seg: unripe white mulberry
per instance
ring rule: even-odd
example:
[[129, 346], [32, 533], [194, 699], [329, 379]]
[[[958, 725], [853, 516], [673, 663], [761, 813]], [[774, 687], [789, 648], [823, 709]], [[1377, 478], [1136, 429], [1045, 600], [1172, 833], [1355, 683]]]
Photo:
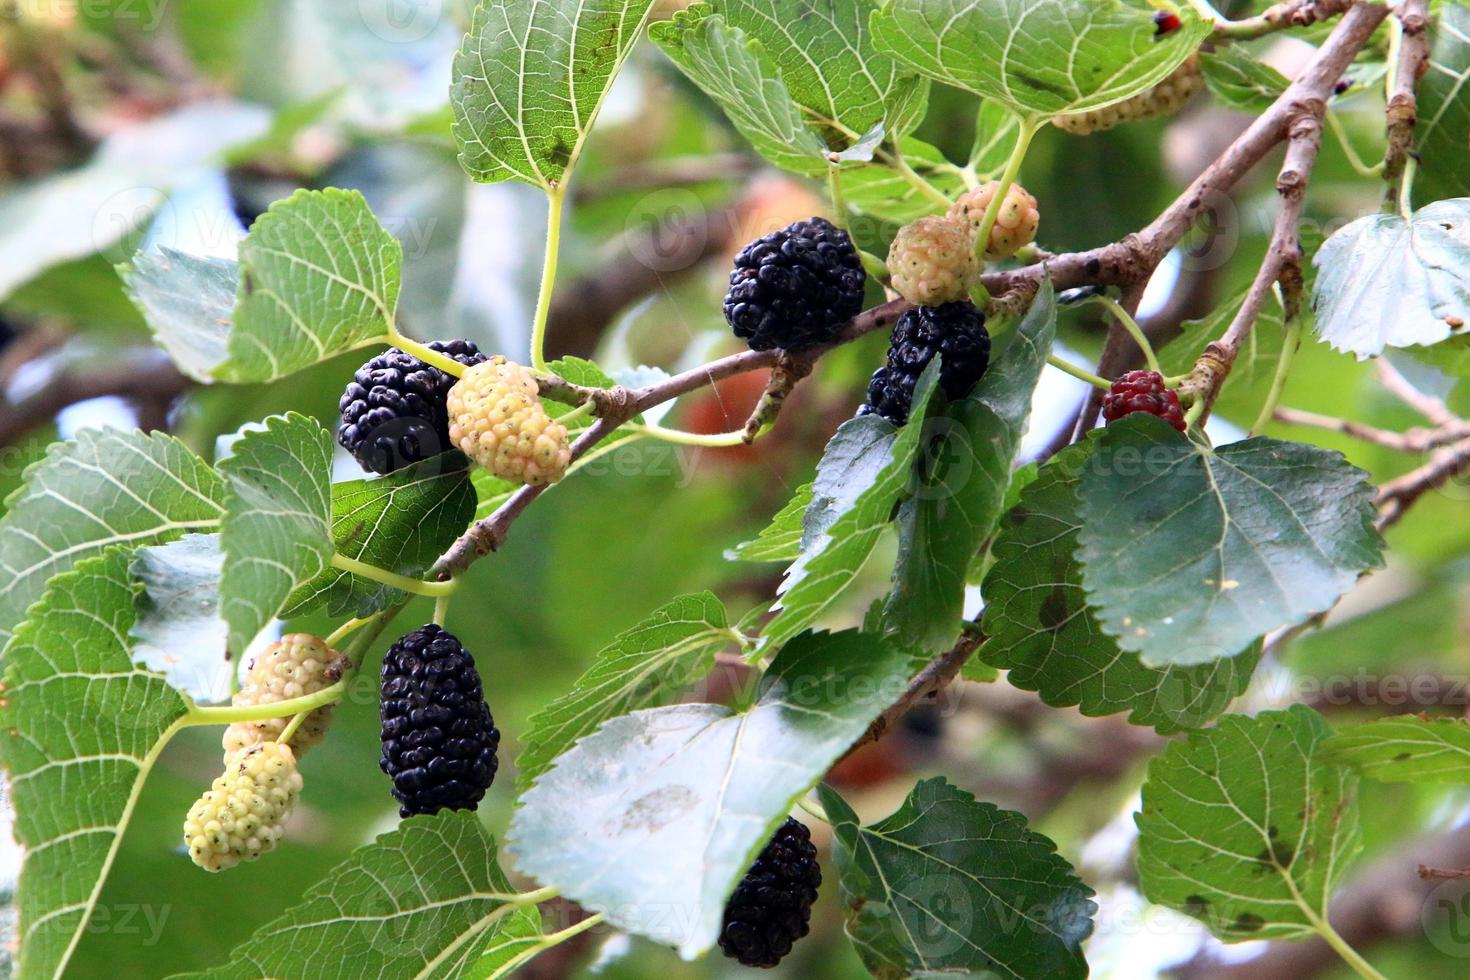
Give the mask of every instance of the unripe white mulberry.
[[191, 808], [185, 820], [183, 838], [192, 860], [207, 871], [217, 872], [257, 858], [274, 847], [283, 835], [285, 823], [304, 784], [290, 745], [269, 740], [252, 746], [227, 763], [225, 771]]
[[[991, 230], [985, 254], [986, 259], [997, 259], [1009, 257], [1034, 240], [1038, 229], [1040, 216], [1036, 198], [1014, 181], [1008, 189]], [[990, 181], [982, 186], [966, 192], [957, 199], [948, 212], [949, 219], [966, 223], [972, 236], [978, 233], [987, 209], [993, 200], [1000, 185], [998, 181]]]
[[1053, 117], [1053, 124], [1069, 132], [1081, 135], [1106, 130], [1124, 122], [1156, 118], [1173, 114], [1205, 86], [1199, 56], [1195, 54], [1191, 56], [1162, 81], [1150, 89], [1117, 103], [1097, 109]]
[[924, 306], [937, 306], [969, 298], [970, 290], [980, 278], [980, 264], [974, 252], [974, 241], [971, 230], [963, 221], [941, 216], [921, 217], [900, 229], [891, 245], [887, 261], [893, 289], [911, 303]]
[[567, 427], [551, 418], [539, 400], [539, 388], [532, 371], [498, 356], [468, 369], [448, 394], [451, 442], [473, 460], [499, 478], [529, 485], [544, 485], [559, 481], [572, 461]]
[[[257, 655], [248, 668], [241, 689], [232, 698], [232, 705], [243, 706], [265, 705], [313, 694], [339, 680], [348, 662], [346, 657], [330, 649], [323, 640], [306, 633], [287, 634]], [[288, 716], [258, 721], [233, 723], [226, 729], [222, 742], [227, 764], [245, 750], [259, 743], [278, 739], [292, 718]], [[293, 734], [291, 742], [297, 756], [321, 741], [331, 721], [332, 706], [324, 706], [311, 712]]]

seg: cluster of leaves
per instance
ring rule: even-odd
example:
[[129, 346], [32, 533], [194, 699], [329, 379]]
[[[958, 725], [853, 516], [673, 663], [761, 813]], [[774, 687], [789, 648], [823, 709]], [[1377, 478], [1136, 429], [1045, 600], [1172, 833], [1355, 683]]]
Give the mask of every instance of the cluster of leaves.
[[[1219, 718], [1252, 677], [1266, 633], [1326, 611], [1382, 558], [1366, 475], [1329, 450], [1261, 436], [1214, 449], [1144, 415], [1109, 426], [1037, 468], [1014, 470], [1036, 387], [1056, 337], [1057, 298], [1044, 283], [973, 393], [946, 403], [929, 367], [903, 429], [869, 415], [841, 425], [808, 484], [733, 559], [786, 564], [778, 599], [749, 654], [766, 665], [747, 704], [677, 704], [726, 647], [748, 641], [710, 592], [679, 596], [611, 641], [572, 688], [529, 720], [518, 762], [520, 798], [507, 840], [516, 868], [624, 930], [699, 956], [716, 942], [725, 898], [791, 806], [815, 787], [830, 822], [848, 931], [865, 965], [879, 977], [986, 971], [1018, 976], [1084, 977], [1094, 897], [1070, 865], [1027, 821], [938, 778], [919, 783], [891, 816], [867, 825], [821, 778], [926, 664], [961, 637], [968, 590], [978, 585], [984, 604], [976, 679], [999, 670], [1049, 703], [1186, 735], [1150, 765], [1138, 821], [1140, 881], [1149, 899], [1196, 917], [1223, 939], [1291, 938], [1325, 931], [1327, 901], [1356, 847], [1356, 769], [1378, 779], [1463, 779], [1470, 728], [1404, 718], [1336, 736], [1308, 709]], [[444, 457], [374, 480], [333, 481], [330, 432], [314, 419], [288, 412], [248, 428], [211, 464], [168, 435], [86, 431], [33, 466], [0, 522], [0, 630], [6, 682], [0, 755], [10, 773], [26, 860], [19, 896], [23, 975], [59, 975], [81, 940], [151, 767], [172, 735], [198, 721], [214, 670], [180, 671], [176, 638], [210, 631], [237, 657], [276, 618], [390, 614], [407, 596], [332, 567], [334, 554], [417, 578], [509, 489]], [[1153, 86], [1200, 46], [1212, 27], [1193, 13], [1161, 39], [1148, 6], [1052, 0], [1011, 6], [967, 0], [857, 0], [785, 18], [775, 2], [715, 0], [653, 26], [652, 39], [770, 163], [807, 177], [838, 172], [853, 210], [895, 222], [943, 208], [937, 200], [999, 170], [1017, 139], [1056, 115], [1109, 105]], [[397, 336], [404, 250], [355, 191], [297, 191], [257, 220], [233, 262], [165, 250], [139, 254], [121, 273], [160, 346], [199, 382], [267, 382]], [[493, 841], [469, 814], [418, 818], [366, 845], [206, 976], [505, 975], [557, 938], [510, 890]], [[609, 88], [641, 32], [651, 0], [483, 0], [455, 61], [451, 104], [462, 166], [477, 181], [519, 180], [559, 203]], [[1464, 201], [1439, 201], [1413, 213], [1363, 219], [1331, 238], [1318, 254], [1322, 337], [1360, 355], [1451, 339], [1464, 308]], [[976, 96], [977, 140], [963, 166], [914, 136], [935, 81]], [[891, 529], [898, 543], [888, 594], [861, 629], [821, 630]], [[1211, 86], [1225, 102], [1259, 109], [1283, 87], [1262, 66], [1231, 48], [1207, 62]], [[1426, 275], [1406, 317], [1359, 294], [1384, 276]], [[1434, 82], [1427, 94], [1426, 152], [1463, 107]], [[588, 361], [552, 365], [576, 384], [610, 385], [614, 378]], [[203, 612], [169, 599], [208, 584]], [[1438, 48], [1435, 65], [1465, 77], [1453, 48]], [[1396, 272], [1376, 264], [1387, 234]], [[1202, 343], [1222, 322], [1187, 334]]]

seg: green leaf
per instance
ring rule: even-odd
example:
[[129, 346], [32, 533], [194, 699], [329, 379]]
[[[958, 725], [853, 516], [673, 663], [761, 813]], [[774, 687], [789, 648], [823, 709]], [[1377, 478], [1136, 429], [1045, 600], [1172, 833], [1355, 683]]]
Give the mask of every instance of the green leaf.
[[[842, 173], [841, 184], [846, 204], [854, 211], [883, 221], [905, 224], [924, 216], [944, 211], [946, 207], [924, 193], [895, 167], [875, 162], [866, 166], [846, 170]], [[938, 149], [913, 137], [905, 137], [899, 142], [904, 162], [948, 198], [954, 198], [965, 190], [963, 171], [948, 161]]]
[[143, 315], [155, 339], [185, 374], [201, 383], [210, 383], [228, 360], [232, 316], [240, 279], [238, 263], [228, 259], [196, 257], [161, 246], [156, 252], [137, 252], [130, 265], [118, 267], [128, 294]]
[[790, 562], [800, 557], [803, 534], [802, 520], [813, 499], [813, 487], [810, 482], [800, 487], [766, 527], [753, 539], [744, 542], [726, 551], [726, 557], [733, 561], [775, 561]]
[[1044, 283], [1008, 345], [969, 395], [925, 420], [924, 445], [912, 494], [903, 504], [898, 516], [899, 550], [884, 622], [903, 645], [935, 653], [951, 647], [960, 630], [966, 581], [974, 559], [994, 529], [1010, 484], [1011, 468], [1029, 419], [1032, 395], [1052, 346], [1056, 325], [1055, 295], [1049, 280]]
[[1090, 604], [1103, 628], [1150, 666], [1199, 664], [1232, 655], [1270, 630], [1326, 610], [1354, 585], [1360, 574], [1381, 564], [1382, 541], [1373, 526], [1372, 488], [1365, 473], [1347, 464], [1339, 453], [1269, 438], [1253, 438], [1212, 451], [1193, 443], [1157, 417], [1137, 413], [1111, 425], [1087, 444], [1093, 449], [1080, 478], [1080, 559]]
[[520, 870], [593, 911], [601, 911], [617, 927], [676, 946], [689, 959], [712, 946], [719, 932], [726, 899], [797, 798], [819, 779], [904, 687], [909, 673], [909, 656], [873, 635], [847, 633], [802, 635], [782, 649], [763, 678], [758, 702], [740, 714], [723, 705], [691, 704], [647, 709], [610, 720], [567, 752], [525, 793], [508, 835]]
[[240, 285], [228, 346], [229, 360], [215, 369], [215, 378], [234, 382], [261, 382], [283, 377], [346, 351], [385, 340], [394, 325], [403, 256], [402, 244], [380, 225], [360, 193], [332, 188], [318, 191], [300, 190], [271, 206], [254, 224], [240, 247]]
[[[937, 365], [930, 365], [918, 381], [908, 424], [898, 429], [873, 415], [845, 421], [829, 444], [819, 468], [812, 505], [804, 519], [803, 553], [786, 572], [778, 602], [779, 611], [762, 630], [760, 650], [774, 650], [812, 624], [858, 574], [891, 518], [895, 506], [909, 482], [931, 397], [937, 385]], [[850, 482], [840, 483], [834, 474], [844, 474]]]
[[1413, 192], [1418, 199], [1426, 202], [1448, 198], [1470, 196], [1470, 155], [1466, 135], [1470, 130], [1470, 9], [1462, 3], [1443, 3], [1437, 10], [1432, 30], [1432, 47], [1428, 69], [1416, 86], [1418, 122], [1415, 131], [1420, 161]]
[[138, 549], [130, 567], [130, 575], [139, 584], [135, 620], [131, 633], [133, 658], [161, 674], [171, 685], [201, 703], [228, 701], [237, 663], [221, 654], [228, 649], [228, 629], [219, 612], [219, 595], [223, 558], [218, 534], [190, 534], [167, 543]]
[[1008, 682], [1019, 688], [1038, 692], [1045, 703], [1058, 707], [1077, 706], [1088, 717], [1130, 712], [1130, 723], [1152, 726], [1164, 734], [1200, 726], [1218, 715], [1247, 688], [1261, 651], [1257, 643], [1238, 655], [1195, 666], [1146, 667], [1134, 652], [1123, 649], [1097, 624], [1082, 586], [1082, 569], [1074, 557], [1081, 525], [1079, 485], [1089, 453], [1087, 445], [1073, 445], [1051, 460], [1023, 492], [1018, 507], [1006, 516], [992, 550], [994, 562], [983, 583], [985, 606], [983, 628], [987, 638], [978, 655], [988, 664], [1008, 671]]
[[1020, 132], [1021, 118], [1003, 103], [990, 99], [982, 99], [976, 118], [974, 141], [970, 153], [969, 165], [976, 173], [977, 178], [983, 181], [999, 177], [1003, 171]]
[[475, 8], [471, 27], [454, 60], [450, 99], [454, 114], [454, 133], [463, 167], [476, 181], [489, 182], [514, 179], [552, 190], [572, 165], [618, 70], [637, 39], [652, 0], [482, 0]]
[[135, 667], [125, 642], [133, 623], [134, 586], [128, 575], [129, 556], [124, 548], [115, 548], [77, 563], [72, 571], [56, 577], [6, 648], [5, 694], [0, 722], [8, 733], [0, 742], [0, 759], [9, 774], [8, 784], [16, 815], [15, 836], [26, 852], [15, 901], [19, 911], [20, 978], [59, 977], [86, 930], [146, 776], [187, 709], [186, 701], [158, 675]]
[[824, 176], [828, 171], [827, 146], [806, 124], [805, 117], [791, 93], [760, 45], [702, 5], [677, 14], [674, 20], [654, 24], [649, 35], [694, 83], [717, 103], [737, 129], [766, 160], [789, 171], [810, 176]]
[[595, 662], [566, 693], [529, 718], [522, 751], [517, 760], [518, 786], [526, 787], [583, 736], [589, 735], [608, 719], [642, 708], [666, 704], [712, 671], [716, 653], [733, 642], [724, 607], [711, 592], [681, 596], [653, 612], [647, 619], [619, 635], [596, 655]]
[[1300, 705], [1283, 712], [1265, 712], [1255, 717], [1225, 716], [1215, 729], [1192, 734], [1151, 762], [1143, 789], [1142, 812], [1135, 817], [1140, 832], [1137, 861], [1141, 891], [1151, 901], [1196, 917], [1223, 941], [1303, 938], [1315, 933], [1314, 921], [1325, 920], [1328, 900], [1357, 847], [1356, 777], [1346, 768], [1325, 764], [1317, 755], [1330, 730], [1318, 714]]
[[229, 483], [229, 497], [221, 534], [221, 546], [225, 556], [220, 589], [222, 613], [229, 626], [229, 650], [241, 656], [255, 636], [282, 610], [292, 592], [325, 572], [335, 549], [331, 529], [331, 434], [313, 419], [292, 413], [267, 419], [262, 430], [250, 430], [234, 443], [233, 454], [218, 467]]
[[931, 78], [1000, 102], [1022, 117], [1040, 118], [1097, 108], [1126, 99], [1162, 81], [1191, 54], [1208, 35], [1212, 26], [1190, 8], [1181, 9], [1182, 28], [1158, 39], [1151, 6], [1139, 1], [1098, 3], [1094, 0], [1037, 0], [1025, 3], [997, 3], [992, 0], [889, 0], [871, 21], [876, 47]]
[[310, 977], [321, 980], [348, 980], [361, 977], [464, 977], [482, 953], [502, 940], [502, 931], [508, 922], [514, 936], [536, 927], [533, 919], [507, 905], [506, 896], [514, 892], [497, 864], [496, 846], [472, 812], [450, 810], [404, 820], [396, 829], [359, 848], [305, 893], [304, 900], [261, 928], [232, 952], [230, 963], [189, 977], [205, 980], [254, 980], [261, 977]]
[[1412, 715], [1375, 720], [1343, 729], [1326, 741], [1322, 748], [1323, 759], [1356, 767], [1364, 776], [1384, 782], [1435, 782], [1470, 783], [1470, 725], [1462, 718], [1428, 718]]
[[[332, 539], [337, 553], [407, 577], [422, 578], [474, 518], [477, 500], [465, 457], [457, 453], [425, 460], [384, 477], [336, 483], [331, 487]], [[281, 618], [297, 617], [325, 602], [330, 614], [362, 617], [390, 606], [404, 597], [403, 591], [330, 567], [292, 595]]]
[[0, 522], [0, 646], [9, 638], [31, 603], [39, 599], [49, 579], [114, 544], [138, 546], [164, 542], [192, 530], [215, 530], [223, 514], [224, 486], [217, 472], [177, 440], [164, 434], [83, 429], [74, 442], [53, 444], [43, 460], [28, 469], [24, 486], [6, 501], [8, 509]]
[[876, 824], [862, 826], [848, 804], [824, 785], [818, 791], [834, 829], [834, 847], [849, 935], [870, 972], [877, 977], [938, 976], [1084, 978], [1089, 972], [1080, 947], [1092, 931], [1093, 891], [1081, 882], [1051, 840], [1029, 829], [1023, 815], [999, 809], [936, 777], [919, 782], [896, 812]]
[[467, 963], [461, 976], [466, 980], [499, 980], [510, 976], [528, 961], [549, 947], [550, 937], [542, 932], [542, 916], [535, 908], [521, 908], [507, 916], [482, 948], [479, 958], [472, 963]]
[[1318, 336], [1338, 350], [1354, 353], [1360, 360], [1381, 354], [1386, 347], [1428, 346], [1452, 337], [1465, 336], [1470, 320], [1470, 197], [1436, 202], [1413, 213], [1407, 221], [1399, 214], [1374, 214], [1353, 221], [1326, 240], [1313, 262], [1319, 269], [1315, 294]]
[[1255, 57], [1238, 44], [1229, 44], [1201, 54], [1201, 65], [1206, 83], [1217, 99], [1224, 105], [1241, 111], [1258, 114], [1269, 108], [1289, 85], [1289, 81], [1278, 71]]

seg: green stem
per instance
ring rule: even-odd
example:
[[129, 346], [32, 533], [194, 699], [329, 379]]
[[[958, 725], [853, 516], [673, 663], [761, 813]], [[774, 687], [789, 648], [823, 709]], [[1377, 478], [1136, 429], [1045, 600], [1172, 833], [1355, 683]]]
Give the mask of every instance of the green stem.
[[798, 807], [814, 818], [830, 825], [831, 821], [824, 808], [816, 801], [806, 796], [804, 796], [798, 800]]
[[1251, 435], [1259, 434], [1274, 417], [1275, 411], [1280, 402], [1293, 360], [1300, 343], [1301, 326], [1299, 316], [1287, 323], [1283, 339], [1283, 347], [1268, 395], [1257, 417], [1250, 430]]
[[1192, 428], [1196, 427], [1204, 413], [1206, 406], [1206, 400], [1202, 397], [1196, 397], [1187, 410], [1185, 416], [1185, 421], [1188, 428]]
[[370, 618], [355, 618], [345, 623], [326, 637], [323, 641], [328, 648], [335, 649], [347, 637], [360, 628], [370, 622]]
[[744, 429], [714, 434], [703, 434], [668, 428], [654, 424], [626, 423], [625, 428], [640, 435], [656, 438], [667, 442], [684, 445], [708, 447], [725, 447], [743, 444], [745, 435]]
[[1048, 354], [1048, 363], [1067, 374], [1102, 390], [1111, 391], [1111, 383], [1097, 375], [1073, 364], [1055, 354]]
[[442, 353], [403, 335], [395, 328], [391, 328], [385, 342], [400, 349], [456, 378], [462, 378], [466, 369], [465, 365]]
[[544, 353], [546, 334], [553, 289], [557, 273], [562, 222], [566, 190], [564, 182], [548, 190], [548, 214], [546, 244], [542, 275], [531, 339], [531, 366], [538, 371], [547, 371], [547, 364]]
[[848, 210], [841, 184], [841, 171], [839, 166], [832, 164], [828, 170], [828, 185], [833, 207], [833, 219], [836, 226], [844, 230], [848, 228], [847, 219]]
[[1001, 174], [995, 194], [987, 208], [977, 232], [975, 245], [976, 255], [983, 263], [988, 247], [990, 235], [1009, 190], [1016, 179], [1030, 143], [1041, 125], [1033, 120], [1021, 119], [1016, 142]]
[[1380, 176], [1384, 169], [1384, 164], [1381, 160], [1377, 165], [1370, 165], [1363, 161], [1352, 144], [1349, 136], [1339, 114], [1329, 108], [1324, 115], [1329, 126], [1351, 167], [1361, 176], [1370, 178]]
[[577, 406], [570, 411], [558, 416], [556, 420], [569, 428], [575, 423], [594, 414], [596, 410], [596, 402], [588, 401]]
[[1144, 354], [1149, 369], [1163, 375], [1155, 352], [1150, 342], [1134, 318], [1117, 302], [1106, 296], [1099, 295], [1090, 297], [1088, 301], [1103, 305], [1127, 331]]
[[879, 158], [893, 166], [907, 182], [938, 207], [948, 209], [952, 203], [947, 196], [919, 174], [907, 163], [902, 154], [895, 145], [892, 153], [879, 152]]
[[1360, 954], [1325, 920], [1314, 916], [1317, 920], [1317, 931], [1322, 937], [1349, 967], [1366, 980], [1388, 980], [1385, 976], [1377, 970]]
[[605, 920], [605, 913], [597, 913], [571, 926], [552, 934], [544, 935], [534, 944], [518, 952], [500, 967], [497, 976], [504, 976], [517, 969], [539, 954], [599, 925]]
[[457, 583], [453, 580], [446, 582], [429, 582], [401, 575], [338, 553], [332, 556], [330, 563], [333, 567], [416, 595], [437, 597], [451, 594], [457, 587]]
[[437, 598], [435, 603], [434, 616], [433, 621], [442, 627], [446, 625], [447, 616], [451, 597], [450, 595], [444, 595]]
[[1418, 166], [1418, 161], [1412, 153], [1406, 158], [1398, 195], [1398, 207], [1400, 215], [1405, 221], [1409, 221], [1413, 212], [1412, 203], [1412, 189]]
[[191, 706], [183, 721], [186, 726], [225, 725], [240, 722], [262, 721], [304, 713], [339, 701], [346, 691], [348, 677], [312, 694], [271, 703], [254, 705]]
[[310, 712], [298, 712], [287, 725], [277, 740], [282, 743], [290, 744], [292, 738], [300, 726], [310, 714]]

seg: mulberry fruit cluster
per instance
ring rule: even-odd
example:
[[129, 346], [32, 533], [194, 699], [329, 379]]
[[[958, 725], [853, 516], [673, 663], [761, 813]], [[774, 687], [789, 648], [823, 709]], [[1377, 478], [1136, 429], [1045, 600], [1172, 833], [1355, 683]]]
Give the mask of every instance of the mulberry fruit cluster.
[[1052, 120], [1053, 124], [1069, 132], [1081, 135], [1107, 130], [1121, 123], [1156, 118], [1173, 114], [1204, 87], [1204, 80], [1199, 56], [1195, 54], [1191, 56], [1162, 81], [1146, 91], [1114, 104], [1091, 110], [1058, 116]]
[[1104, 418], [1110, 423], [1131, 414], [1141, 412], [1159, 417], [1181, 432], [1188, 431], [1178, 394], [1166, 386], [1163, 377], [1156, 371], [1139, 370], [1125, 373], [1113, 382], [1110, 392], [1104, 396], [1102, 410]]
[[448, 393], [449, 435], [452, 444], [496, 477], [513, 482], [537, 486], [558, 482], [567, 470], [571, 456], [567, 426], [552, 419], [539, 400], [539, 386], [530, 370], [498, 356], [467, 370], [463, 378]]
[[[381, 475], [446, 452], [450, 447], [446, 396], [456, 380], [450, 375], [395, 347], [367, 361], [359, 368], [339, 401], [341, 420], [337, 433], [338, 442], [367, 470]], [[464, 339], [429, 343], [428, 347], [470, 367], [487, 359], [472, 342]]]
[[382, 665], [380, 710], [382, 751], [380, 766], [391, 779], [402, 817], [436, 813], [444, 809], [475, 809], [495, 777], [500, 736], [483, 696], [481, 682], [472, 657], [456, 637], [432, 623], [399, 639], [386, 654]]
[[[264, 705], [314, 694], [339, 680], [348, 662], [346, 657], [330, 649], [323, 640], [306, 633], [287, 634], [256, 656], [249, 666], [241, 688], [232, 698], [232, 705], [243, 706]], [[278, 740], [291, 718], [283, 717], [258, 721], [233, 723], [226, 729], [222, 743], [227, 763], [256, 744]], [[328, 705], [312, 711], [293, 732], [292, 746], [298, 756], [321, 741], [331, 721], [332, 707]]]
[[808, 934], [811, 909], [821, 883], [821, 873], [808, 828], [789, 816], [759, 855], [730, 898], [725, 910], [719, 945], [725, 955], [748, 967], [771, 968], [790, 952], [794, 942]]
[[971, 289], [979, 280], [981, 266], [975, 253], [972, 229], [963, 221], [941, 216], [927, 216], [919, 219], [901, 228], [892, 242], [887, 261], [893, 289], [906, 300], [917, 305], [932, 306], [968, 299]]
[[736, 257], [724, 303], [724, 316], [736, 335], [754, 350], [781, 348], [800, 351], [833, 340], [844, 324], [861, 311], [866, 277], [860, 258], [847, 233], [820, 217], [797, 222], [749, 243]]
[[[1038, 230], [1040, 217], [1037, 200], [1019, 184], [1011, 183], [989, 234], [984, 257], [991, 260], [1011, 257], [1020, 249], [1034, 241]], [[949, 209], [948, 217], [967, 226], [972, 236], [977, 235], [985, 214], [1000, 187], [999, 181], [991, 181], [960, 196]]]
[[939, 385], [950, 400], [964, 398], [983, 375], [989, 363], [990, 341], [983, 313], [970, 302], [958, 302], [936, 307], [915, 307], [901, 315], [893, 331], [885, 365], [874, 373], [860, 415], [876, 413], [899, 427], [907, 422], [918, 379], [936, 354], [941, 356]]
[[257, 858], [273, 848], [284, 834], [284, 825], [304, 784], [290, 745], [269, 740], [250, 747], [229, 763], [225, 771], [191, 808], [184, 823], [184, 842], [194, 863], [211, 872], [218, 872]]

